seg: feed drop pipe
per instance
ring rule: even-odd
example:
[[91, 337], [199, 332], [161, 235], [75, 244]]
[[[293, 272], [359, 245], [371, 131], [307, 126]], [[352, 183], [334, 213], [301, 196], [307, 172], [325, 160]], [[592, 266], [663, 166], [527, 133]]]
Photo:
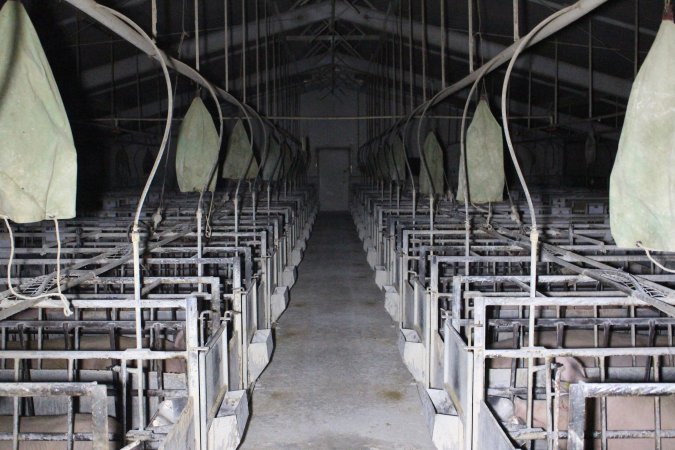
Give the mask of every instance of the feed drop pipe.
[[[522, 40], [521, 39], [510, 46], [488, 61], [484, 65], [448, 87], [442, 90], [428, 101], [421, 104], [412, 110], [408, 116], [400, 120], [388, 130], [368, 141], [364, 145], [390, 134], [395, 130], [406, 124], [412, 117], [418, 114], [427, 106], [432, 107], [454, 94], [472, 85], [479, 77], [484, 76], [510, 61]], [[590, 13], [610, 0], [579, 0], [565, 12], [542, 28], [525, 46], [523, 50], [532, 46], [544, 40]], [[479, 69], [489, 65], [489, 70], [484, 73]], [[65, 0], [70, 2], [76, 0]]]

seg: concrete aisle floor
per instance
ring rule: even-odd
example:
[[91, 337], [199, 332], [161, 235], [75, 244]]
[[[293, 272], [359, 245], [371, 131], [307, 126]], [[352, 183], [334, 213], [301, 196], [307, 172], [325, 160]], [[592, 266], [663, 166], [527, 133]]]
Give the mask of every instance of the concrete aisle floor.
[[374, 283], [374, 275], [367, 263], [351, 217], [346, 214], [321, 214], [318, 218], [303, 261], [299, 268], [299, 278], [291, 293], [290, 306], [280, 319], [276, 331], [276, 347], [272, 361], [257, 383], [252, 399], [252, 416], [241, 449], [290, 449], [307, 448], [330, 449], [432, 449], [433, 445], [423, 419], [421, 405], [413, 379], [401, 360], [396, 344], [397, 330], [383, 307], [383, 296]]

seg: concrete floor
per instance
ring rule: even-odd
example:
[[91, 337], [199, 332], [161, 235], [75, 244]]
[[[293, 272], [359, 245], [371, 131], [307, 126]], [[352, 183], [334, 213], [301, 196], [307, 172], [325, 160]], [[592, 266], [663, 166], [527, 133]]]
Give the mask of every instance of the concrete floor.
[[242, 449], [288, 449], [309, 448], [332, 449], [434, 449], [423, 419], [421, 405], [413, 379], [402, 362], [396, 344], [397, 330], [383, 307], [383, 295], [374, 284], [374, 275], [367, 263], [351, 217], [346, 214], [321, 214], [318, 218], [303, 261], [299, 268], [299, 278], [291, 292], [290, 307], [280, 319], [276, 331], [276, 347], [272, 361], [257, 383], [252, 400], [252, 415]]

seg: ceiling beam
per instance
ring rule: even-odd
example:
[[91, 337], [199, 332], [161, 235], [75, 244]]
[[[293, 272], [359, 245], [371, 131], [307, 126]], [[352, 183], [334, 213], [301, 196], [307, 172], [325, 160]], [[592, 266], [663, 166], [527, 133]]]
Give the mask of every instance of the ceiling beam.
[[[390, 77], [395, 74], [391, 67], [387, 67], [345, 54], [336, 54], [339, 61], [339, 67], [357, 73], [372, 76], [384, 75]], [[290, 77], [294, 77], [315, 72], [322, 69], [333, 67], [330, 53], [319, 55], [291, 63], [281, 72]], [[590, 128], [588, 123], [584, 123], [583, 119], [564, 113], [559, 113], [559, 121], [564, 127], [582, 134], [586, 134]], [[513, 95], [508, 103], [512, 113], [516, 115], [525, 115], [531, 112], [526, 101], [520, 101]], [[152, 101], [142, 106], [146, 117], [150, 110], [154, 116], [163, 114], [166, 108], [166, 101]], [[190, 90], [177, 95], [174, 99], [174, 104], [177, 109], [186, 108], [194, 97], [194, 92]], [[618, 131], [612, 127], [595, 123], [595, 130], [606, 138], [617, 140], [619, 136]], [[125, 116], [130, 120], [141, 116], [138, 108], [131, 108], [121, 112], [118, 116], [123, 122]], [[539, 116], [553, 115], [550, 109], [540, 106], [532, 105], [531, 114]], [[422, 88], [422, 75], [415, 74], [413, 81], [415, 88]], [[233, 88], [239, 89], [242, 81], [241, 78], [232, 81]], [[411, 79], [409, 73], [404, 73], [404, 84], [409, 86]], [[459, 102], [463, 102], [467, 92], [463, 92], [456, 96]], [[430, 78], [435, 84], [440, 85], [440, 79]], [[275, 72], [270, 72], [270, 82], [276, 76]], [[407, 94], [408, 90], [404, 88], [404, 94]]]
[[[588, 79], [588, 68], [560, 61], [530, 52], [531, 62], [524, 58], [517, 64], [516, 69], [527, 71], [531, 69], [534, 76], [554, 79], [557, 73], [560, 82], [580, 87], [585, 87]], [[330, 20], [332, 13], [331, 1], [323, 1], [276, 15], [270, 22], [271, 34], [287, 32], [314, 23]], [[355, 26], [384, 31], [394, 36], [398, 31], [398, 27], [395, 21], [388, 20], [387, 14], [381, 11], [364, 8], [357, 10], [343, 0], [335, 0], [335, 15], [338, 20], [347, 22]], [[595, 91], [609, 96], [626, 99], [629, 95], [632, 82], [594, 69], [593, 76]], [[155, 63], [145, 58], [137, 62], [136, 57], [129, 57], [115, 62], [115, 80], [121, 82], [132, 77], [135, 82], [137, 75], [142, 77], [148, 72], [157, 71]], [[81, 74], [81, 81], [85, 91], [103, 87], [110, 83], [110, 64], [86, 70]], [[208, 61], [208, 55], [219, 54], [223, 49], [223, 31], [213, 31], [202, 35], [202, 53]], [[468, 39], [465, 33], [448, 30], [446, 47], [448, 51], [468, 57]], [[502, 52], [507, 46], [484, 40], [481, 45], [484, 56], [488, 59]], [[426, 33], [429, 44], [439, 46], [442, 34], [440, 27], [427, 24]], [[194, 57], [194, 39], [190, 38], [185, 40], [181, 51], [182, 59], [188, 61]], [[414, 21], [412, 29], [413, 41], [422, 42], [426, 31], [420, 22]], [[234, 26], [232, 30], [231, 46], [241, 45], [241, 26]], [[248, 24], [248, 40], [255, 41], [254, 24]], [[409, 34], [408, 27], [403, 27], [404, 38]]]

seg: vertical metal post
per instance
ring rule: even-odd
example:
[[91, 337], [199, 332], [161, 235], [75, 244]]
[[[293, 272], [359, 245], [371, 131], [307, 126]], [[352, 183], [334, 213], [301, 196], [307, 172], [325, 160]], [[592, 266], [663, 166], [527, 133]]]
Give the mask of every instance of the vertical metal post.
[[157, 35], [157, 0], [151, 0], [151, 35], [153, 39], [156, 43]]
[[203, 264], [201, 261], [203, 255], [202, 228], [202, 222], [203, 214], [201, 202], [199, 203], [196, 215], [197, 223], [197, 257], [199, 261], [197, 265], [197, 274], [200, 279], [198, 286], [198, 292], [201, 293], [203, 292], [203, 283], [201, 282], [201, 278], [203, 275]]
[[520, 20], [519, 17], [519, 0], [513, 0], [513, 34], [514, 42], [519, 40], [520, 38], [519, 25]]
[[195, 448], [202, 449], [206, 447], [206, 427], [202, 420], [201, 413], [199, 383], [199, 359], [198, 354], [199, 342], [198, 323], [199, 319], [198, 314], [196, 297], [188, 297], [186, 300], [186, 326], [185, 331], [186, 341], [188, 394], [192, 404], [195, 436]]
[[529, 63], [528, 76], [528, 110], [527, 125], [528, 129], [531, 128], [532, 116], [532, 63], [530, 59]]
[[409, 30], [408, 36], [409, 56], [409, 71], [410, 75], [409, 84], [410, 106], [411, 113], [414, 108], [414, 76], [413, 66], [414, 62], [413, 57], [413, 34], [412, 11], [412, 5], [411, 0], [408, 0], [408, 8]]
[[255, 0], [255, 7], [254, 9], [256, 25], [256, 48], [255, 52], [256, 64], [255, 63], [256, 71], [256, 109], [260, 112], [260, 97], [261, 91], [260, 86], [261, 82], [260, 71], [260, 56], [259, 52], [260, 44], [260, 30], [259, 7], [259, 0]]
[[554, 88], [554, 109], [553, 114], [554, 120], [554, 124], [557, 125], [559, 119], [558, 115], [559, 103], [559, 57], [558, 53], [559, 49], [558, 39], [556, 37], [554, 41], [555, 61], [555, 65]]
[[404, 114], [405, 112], [404, 75], [403, 47], [403, 4], [399, 2], [398, 32], [399, 54], [399, 78], [400, 100], [401, 113]]
[[[391, 78], [392, 84], [391, 89], [392, 111], [394, 116], [399, 115], [398, 106], [399, 102], [398, 101], [397, 79], [396, 62], [396, 49], [395, 42], [392, 38], [391, 45]], [[394, 124], [397, 119], [393, 117], [392, 121]], [[387, 67], [388, 72], [389, 71], [389, 67]]]
[[427, 79], [426, 75], [427, 69], [427, 34], [426, 11], [426, 0], [421, 0], [421, 5], [422, 27], [423, 28], [422, 41], [423, 50], [422, 55], [423, 59], [422, 64], [422, 79], [423, 101], [427, 101]]
[[80, 12], [76, 10], [75, 19], [75, 24], [76, 28], [75, 37], [75, 43], [76, 49], [75, 53], [76, 73], [79, 79], [81, 65], [80, 64], [81, 58], [80, 35]]
[[586, 401], [584, 394], [583, 385], [572, 384], [570, 387], [569, 398], [569, 417], [568, 448], [572, 450], [581, 450], [585, 447]]
[[270, 102], [269, 87], [270, 83], [269, 64], [269, 47], [268, 38], [270, 31], [270, 24], [268, 12], [268, 4], [269, 0], [264, 0], [265, 30], [264, 44], [265, 46], [265, 62], [264, 66], [265, 72], [265, 104], [266, 102], [265, 112], [268, 116], [270, 113]]
[[446, 19], [446, 15], [445, 6], [446, 0], [440, 0], [441, 40], [441, 85], [443, 90], [447, 86], [446, 65], [446, 44], [447, 38]]
[[199, 0], [194, 0], [194, 18], [195, 40], [195, 69], [200, 72], [200, 42], [199, 19]]
[[105, 384], [98, 385], [91, 387], [91, 401], [93, 444], [93, 449], [104, 449], [109, 448], [109, 440], [108, 413], [107, 388]]
[[469, 68], [470, 72], [474, 72], [475, 47], [475, 43], [473, 25], [473, 0], [468, 0], [468, 34], [469, 56]]
[[593, 116], [593, 38], [592, 19], [589, 15], [588, 28], [589, 26], [588, 35], [588, 117], [590, 120]]
[[634, 23], [634, 77], [636, 77], [638, 73], [639, 67], [639, 51], [640, 35], [639, 26], [640, 20], [639, 12], [640, 0], [635, 0]]
[[241, 61], [242, 95], [242, 99], [243, 103], [246, 103], [247, 97], [247, 81], [246, 58], [246, 51], [247, 47], [246, 43], [247, 37], [246, 8], [246, 0], [242, 0], [241, 4], [242, 10], [242, 24], [241, 28], [242, 34], [242, 52]]
[[[473, 375], [474, 395], [472, 399], [472, 423], [471, 428], [478, 428], [479, 418], [480, 404], [485, 395], [485, 360], [484, 353], [485, 349], [486, 319], [485, 303], [480, 299], [476, 299], [474, 306], [474, 348], [473, 355], [474, 359], [473, 370]], [[465, 440], [471, 441], [473, 449], [479, 449], [478, 442], [479, 431], [476, 432], [472, 432], [472, 436], [465, 436]]]
[[223, 7], [224, 5], [224, 70], [225, 86], [225, 90], [229, 92], [229, 20], [228, 11], [229, 7], [228, 0], [224, 0]]

